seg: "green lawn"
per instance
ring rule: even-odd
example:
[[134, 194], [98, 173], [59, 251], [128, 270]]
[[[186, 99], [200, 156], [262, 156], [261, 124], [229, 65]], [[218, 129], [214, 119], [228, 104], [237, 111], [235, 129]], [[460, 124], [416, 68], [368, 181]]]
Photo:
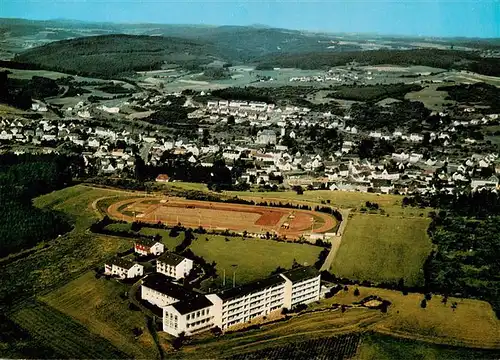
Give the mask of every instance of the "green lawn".
[[[236, 276], [236, 283], [241, 284], [266, 277], [279, 266], [286, 268], [291, 268], [294, 258], [301, 264], [313, 265], [317, 259], [318, 255], [322, 248], [307, 244], [287, 243], [257, 239], [244, 239], [237, 237], [228, 237], [229, 241], [225, 241], [225, 237], [216, 235], [199, 235], [189, 248], [197, 255], [201, 256], [209, 262], [215, 261], [217, 265], [217, 273], [220, 275], [216, 282], [221, 283], [224, 268], [226, 272], [226, 284], [231, 280], [232, 283], [233, 268], [232, 265], [237, 263]], [[207, 237], [209, 241], [205, 240]]]
[[114, 231], [130, 231], [131, 229], [131, 223], [114, 223], [107, 225], [105, 228], [105, 230]]
[[377, 215], [369, 215], [355, 214], [348, 221], [341, 245], [335, 258], [331, 270], [335, 275], [352, 279], [365, 280], [376, 282], [396, 282], [403, 277], [406, 285], [423, 285], [423, 279], [422, 266], [431, 249], [431, 243], [426, 233], [427, 228], [430, 222], [429, 218], [411, 218], [389, 217]]
[[173, 251], [173, 249], [181, 243], [184, 237], [183, 235], [180, 235], [174, 238], [169, 236], [170, 230], [169, 230], [150, 228], [145, 227], [140, 230], [140, 233], [144, 235], [154, 235], [158, 234], [163, 237], [162, 238], [162, 242], [168, 250]]
[[[158, 356], [153, 339], [148, 330], [144, 314], [140, 311], [133, 311], [128, 308], [129, 300], [119, 297], [131, 288], [114, 280], [95, 279], [94, 272], [90, 271], [60, 288], [41, 298], [42, 301], [74, 319], [82, 324], [93, 333], [97, 334], [110, 341], [113, 345], [134, 358], [154, 358]], [[131, 330], [136, 327], [143, 329], [143, 334], [136, 339]]]

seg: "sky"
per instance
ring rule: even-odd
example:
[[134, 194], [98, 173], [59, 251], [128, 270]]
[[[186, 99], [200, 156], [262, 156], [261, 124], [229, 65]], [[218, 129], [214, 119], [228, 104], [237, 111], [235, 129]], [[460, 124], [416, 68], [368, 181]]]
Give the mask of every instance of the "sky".
[[86, 21], [109, 22], [183, 24], [228, 25], [240, 25], [263, 24], [274, 27], [318, 31], [357, 33], [372, 33], [398, 35], [486, 37], [500, 37], [500, 0], [329, 0], [211, 0], [49, 0], [0, 0], [0, 17], [13, 17], [43, 20], [60, 18]]

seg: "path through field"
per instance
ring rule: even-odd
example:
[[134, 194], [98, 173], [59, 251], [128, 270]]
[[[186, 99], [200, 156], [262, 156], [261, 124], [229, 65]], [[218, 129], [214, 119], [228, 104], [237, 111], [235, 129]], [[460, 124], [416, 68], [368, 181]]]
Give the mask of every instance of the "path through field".
[[319, 271], [329, 271], [337, 253], [341, 243], [343, 234], [346, 227], [347, 223], [349, 217], [350, 209], [346, 209], [342, 210], [339, 209], [342, 215], [342, 220], [340, 224], [336, 235], [330, 241], [332, 244], [330, 251], [325, 261]]

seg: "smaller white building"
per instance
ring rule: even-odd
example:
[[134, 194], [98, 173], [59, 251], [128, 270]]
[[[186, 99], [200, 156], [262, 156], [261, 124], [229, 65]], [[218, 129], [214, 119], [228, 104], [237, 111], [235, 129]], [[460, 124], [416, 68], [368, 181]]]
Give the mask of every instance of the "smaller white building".
[[147, 256], [148, 255], [154, 255], [156, 256], [162, 254], [165, 250], [164, 251], [164, 246], [161, 242], [155, 241], [151, 239], [145, 238], [141, 239], [139, 239], [135, 241], [134, 247], [134, 251], [139, 254]]
[[193, 261], [184, 257], [170, 252], [166, 252], [157, 259], [156, 268], [157, 272], [176, 279], [180, 279], [185, 277], [189, 273], [193, 267]]
[[131, 261], [119, 258], [115, 258], [105, 264], [105, 274], [108, 275], [117, 276], [123, 279], [128, 278], [132, 278], [142, 276], [144, 272], [143, 266], [135, 263]]
[[156, 273], [147, 276], [142, 280], [141, 289], [141, 298], [159, 307], [164, 307], [179, 301], [188, 301], [199, 295], [190, 290], [189, 290], [178, 284], [172, 282], [172, 279], [162, 274]]

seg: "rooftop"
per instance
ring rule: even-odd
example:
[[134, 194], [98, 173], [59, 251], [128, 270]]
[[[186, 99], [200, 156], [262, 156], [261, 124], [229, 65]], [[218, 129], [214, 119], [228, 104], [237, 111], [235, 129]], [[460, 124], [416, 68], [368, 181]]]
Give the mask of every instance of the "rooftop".
[[105, 264], [114, 265], [128, 270], [129, 269], [136, 265], [135, 263], [129, 260], [124, 259], [116, 257], [116, 258], [111, 259], [111, 260]]
[[198, 296], [189, 300], [174, 303], [170, 306], [172, 306], [182, 315], [190, 313], [213, 305], [211, 301], [203, 295], [198, 295]]
[[166, 264], [176, 266], [182, 262], [185, 258], [185, 257], [176, 254], [171, 252], [165, 252], [156, 260]]
[[235, 298], [245, 296], [245, 295], [260, 291], [266, 288], [274, 286], [285, 283], [285, 279], [279, 275], [274, 275], [274, 276], [246, 284], [231, 289], [223, 290], [217, 294], [221, 299], [226, 301]]
[[153, 274], [149, 275], [143, 280], [142, 285], [178, 300], [182, 301], [186, 301], [192, 299], [198, 295], [192, 291], [187, 289], [182, 286], [172, 282], [170, 278], [165, 275], [158, 273]]
[[316, 268], [312, 267], [299, 267], [285, 272], [281, 274], [293, 282], [298, 282], [314, 278], [321, 274], [319, 272]]
[[139, 238], [135, 240], [135, 243], [138, 244], [145, 246], [151, 247], [157, 243], [159, 242], [152, 239], [146, 238]]

